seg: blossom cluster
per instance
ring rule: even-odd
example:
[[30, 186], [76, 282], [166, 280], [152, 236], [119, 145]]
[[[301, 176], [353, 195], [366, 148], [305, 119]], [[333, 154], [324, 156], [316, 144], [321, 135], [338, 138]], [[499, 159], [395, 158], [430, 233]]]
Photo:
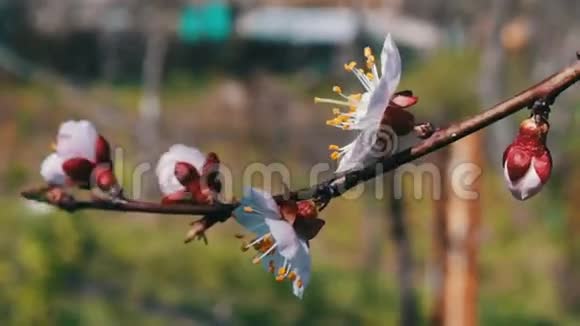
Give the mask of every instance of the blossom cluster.
[[[378, 68], [373, 51], [369, 48], [364, 48], [365, 66], [359, 69], [354, 61], [344, 65], [345, 70], [354, 74], [363, 87], [361, 93], [345, 94], [340, 86], [336, 86], [332, 89], [341, 99], [315, 98], [315, 102], [332, 105], [333, 118], [327, 121], [327, 125], [354, 132], [354, 139], [346, 146], [330, 145], [331, 159], [338, 160], [337, 173], [344, 172], [368, 165], [393, 153], [379, 152], [377, 148], [389, 147], [385, 142], [394, 140], [381, 138], [381, 132], [388, 128], [396, 137], [409, 135], [417, 127], [414, 116], [406, 110], [417, 103], [418, 99], [410, 90], [396, 92], [401, 76], [401, 57], [393, 40], [389, 34], [384, 41]], [[296, 296], [301, 298], [311, 279], [310, 241], [314, 239], [326, 222], [318, 217], [320, 204], [310, 200], [293, 201], [283, 197], [274, 197], [263, 190], [248, 188], [232, 216], [251, 235], [249, 239], [240, 234], [238, 238], [243, 240], [242, 251], [254, 250], [253, 263], [260, 264], [280, 282], [289, 281]], [[110, 200], [124, 200], [123, 191], [115, 176], [110, 144], [96, 129], [92, 123], [87, 121], [66, 121], [60, 127], [53, 147], [54, 151], [41, 164], [40, 173], [48, 185], [51, 196], [57, 202], [68, 188], [87, 189]], [[161, 155], [156, 168], [157, 181], [162, 194], [161, 205], [189, 204], [196, 205], [213, 205], [221, 203], [220, 160], [217, 154], [212, 152], [205, 154], [196, 148], [177, 144]], [[503, 169], [507, 185], [513, 196], [520, 200], [528, 199], [539, 192], [550, 176], [552, 165], [551, 156], [546, 144], [549, 127], [546, 115], [534, 113], [531, 118], [524, 120], [514, 141], [506, 150], [503, 157]]]

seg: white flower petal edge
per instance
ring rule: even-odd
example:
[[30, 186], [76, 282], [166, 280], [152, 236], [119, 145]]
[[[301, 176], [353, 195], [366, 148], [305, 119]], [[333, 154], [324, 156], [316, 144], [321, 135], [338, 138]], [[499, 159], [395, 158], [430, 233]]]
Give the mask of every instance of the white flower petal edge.
[[234, 212], [234, 219], [251, 232], [256, 233], [256, 239], [250, 245], [257, 243], [271, 236], [273, 243], [260, 252], [258, 258], [266, 270], [275, 273], [277, 279], [282, 280], [287, 278], [292, 280], [293, 292], [297, 297], [302, 298], [310, 279], [311, 259], [307, 242], [299, 238], [291, 225], [280, 216], [278, 207], [271, 195], [263, 191], [255, 189], [248, 189], [240, 205]]
[[528, 199], [541, 191], [543, 184], [541, 180], [534, 167], [535, 162], [535, 158], [532, 158], [530, 166], [528, 170], [524, 176], [518, 180], [514, 181], [511, 180], [507, 167], [507, 164], [504, 163], [504, 176], [507, 183], [509, 189], [514, 197], [519, 200], [524, 200]]
[[161, 191], [165, 196], [185, 189], [177, 179], [175, 176], [175, 165], [179, 162], [186, 162], [195, 167], [200, 174], [206, 159], [204, 154], [196, 148], [179, 144], [171, 146], [168, 151], [161, 155], [156, 168], [156, 173]]
[[46, 157], [41, 166], [40, 174], [49, 185], [56, 186], [61, 186], [65, 185], [66, 181], [66, 176], [63, 170], [62, 166], [64, 161], [55, 153], [53, 153]]
[[336, 172], [339, 173], [347, 171], [352, 169], [359, 168], [375, 159], [371, 150], [378, 131], [378, 127], [359, 133], [354, 141], [341, 149], [344, 153], [339, 162]]
[[[352, 72], [361, 83], [366, 91], [362, 94], [344, 95], [340, 87], [336, 86], [332, 90], [341, 96], [343, 100], [315, 98], [315, 103], [325, 103], [349, 108], [349, 112], [343, 112], [337, 108], [332, 109], [336, 117], [326, 122], [327, 124], [341, 129], [374, 132], [379, 128], [384, 112], [397, 88], [401, 77], [401, 59], [398, 49], [389, 33], [384, 42], [381, 54], [381, 72], [380, 76], [375, 62], [375, 58], [369, 47], [365, 49], [366, 64], [369, 71], [365, 73], [364, 69], [357, 69], [355, 61], [344, 66], [346, 70]], [[345, 146], [330, 145], [329, 149], [335, 151], [331, 154], [331, 158], [346, 162], [340, 163], [337, 172], [343, 172], [358, 164], [366, 164], [370, 156], [373, 144], [368, 141], [362, 142], [360, 133], [351, 143]]]
[[402, 66], [399, 52], [390, 34], [386, 37], [381, 55], [382, 67], [382, 73], [378, 85], [372, 92], [370, 97], [368, 113], [360, 120], [363, 125], [366, 123], [373, 124], [379, 124], [384, 112], [396, 90], [400, 82]]
[[79, 121], [68, 121], [61, 124], [57, 137], [56, 151], [63, 160], [67, 160], [75, 157], [84, 158], [90, 161], [94, 162], [96, 157], [96, 145], [99, 135], [94, 125], [90, 122], [85, 120]]

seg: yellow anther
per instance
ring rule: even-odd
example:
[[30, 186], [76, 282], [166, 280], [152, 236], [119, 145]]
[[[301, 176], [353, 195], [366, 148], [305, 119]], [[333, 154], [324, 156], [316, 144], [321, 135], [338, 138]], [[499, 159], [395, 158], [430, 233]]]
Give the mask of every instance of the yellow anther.
[[345, 122], [349, 120], [349, 117], [343, 114], [344, 115], [340, 115], [335, 118], [337, 121], [341, 122]]
[[372, 49], [369, 47], [365, 47], [364, 50], [364, 56], [368, 58], [368, 57], [372, 56]]
[[318, 97], [315, 97], [314, 100], [315, 105], [316, 104], [321, 102], [322, 99]]
[[345, 125], [341, 128], [344, 130], [350, 130], [350, 126], [349, 125]]
[[330, 158], [333, 160], [338, 160], [340, 156], [339, 152], [337, 151], [335, 151], [331, 153]]
[[285, 276], [283, 275], [280, 275], [276, 276], [275, 280], [278, 282], [282, 282], [285, 278]]
[[255, 257], [254, 259], [253, 257], [252, 263], [255, 264], [259, 264], [261, 260], [260, 257]]
[[248, 213], [252, 213], [254, 212], [253, 208], [249, 206], [246, 206], [243, 208], [244, 212]]
[[56, 142], [52, 142], [50, 145], [50, 149], [54, 151], [57, 151], [57, 146]]
[[349, 108], [349, 112], [352, 113], [356, 112], [357, 111], [357, 107], [356, 106], [352, 106]]
[[355, 61], [351, 61], [350, 63], [344, 65], [344, 69], [349, 72], [353, 71], [354, 67], [355, 68], [357, 64]]
[[328, 120], [327, 119], [326, 124], [332, 126], [337, 126], [339, 123], [340, 122], [335, 119], [331, 119], [333, 120]]
[[349, 95], [349, 99], [352, 100], [360, 101], [362, 98], [362, 94], [360, 93], [355, 93], [357, 94], [353, 94]]
[[369, 80], [373, 80], [374, 79], [374, 75], [372, 73], [368, 72], [366, 75]]
[[330, 144], [332, 145], [329, 145], [328, 149], [332, 151], [338, 151], [340, 149], [338, 145]]
[[297, 279], [296, 281], [296, 285], [298, 288], [302, 288], [303, 286], [303, 281], [301, 279]]
[[341, 87], [337, 86], [333, 86], [332, 91], [338, 94], [342, 94], [342, 90]]
[[368, 69], [372, 69], [374, 67], [375, 63], [375, 57], [372, 55], [367, 58], [367, 67]]
[[341, 110], [338, 108], [334, 108], [333, 107], [332, 112], [334, 115], [338, 115], [341, 114]]
[[297, 274], [293, 271], [289, 273], [288, 278], [289, 280], [293, 282], [294, 281], [297, 279]]

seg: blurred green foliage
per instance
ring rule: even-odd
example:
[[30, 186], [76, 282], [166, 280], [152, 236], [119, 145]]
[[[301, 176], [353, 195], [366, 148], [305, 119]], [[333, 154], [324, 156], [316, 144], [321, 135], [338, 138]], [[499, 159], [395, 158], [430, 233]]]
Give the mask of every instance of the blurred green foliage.
[[[210, 246], [199, 243], [184, 246], [181, 241], [189, 219], [184, 217], [131, 215], [98, 212], [71, 214], [55, 211], [45, 213], [45, 209], [17, 199], [16, 194], [24, 184], [39, 182], [37, 165], [46, 153], [59, 120], [83, 115], [51, 90], [34, 86], [6, 84], [0, 91], [3, 112], [8, 117], [0, 127], [15, 139], [3, 136], [1, 149], [9, 164], [1, 165], [2, 185], [0, 224], [0, 325], [189, 325], [193, 324], [276, 325], [392, 325], [399, 319], [395, 258], [388, 231], [384, 201], [365, 198], [355, 200], [337, 199], [323, 215], [328, 222], [322, 233], [312, 244], [313, 279], [302, 302], [291, 294], [288, 284], [279, 284], [258, 266], [252, 265], [250, 256], [241, 252], [234, 234], [240, 231], [233, 221], [210, 230]], [[562, 308], [558, 291], [558, 270], [566, 256], [566, 201], [549, 188], [543, 195], [525, 203], [515, 203], [504, 189], [502, 177], [491, 169], [484, 172], [483, 207], [480, 262], [480, 320], [483, 325], [578, 325], [580, 317]], [[475, 89], [478, 61], [477, 54], [468, 52], [442, 52], [406, 71], [401, 89], [412, 88], [423, 101], [417, 109], [418, 115], [433, 117], [442, 113], [447, 121], [473, 112], [477, 109]], [[421, 304], [421, 320], [427, 320], [432, 296], [429, 285], [432, 201], [407, 199], [408, 223], [417, 265], [416, 283]], [[188, 77], [174, 75], [164, 93], [165, 112], [180, 113], [174, 124], [187, 120], [203, 125], [205, 117], [213, 115], [210, 95], [221, 80], [192, 80]], [[273, 156], [258, 145], [244, 144], [243, 159], [240, 151], [241, 139], [210, 140], [202, 145], [224, 154], [222, 159], [235, 165]], [[131, 122], [140, 93], [136, 87], [125, 86], [107, 90], [100, 85], [88, 91], [95, 96], [110, 96]], [[284, 76], [291, 94], [298, 96], [298, 103], [311, 103], [311, 99], [302, 95], [313, 91], [300, 83], [300, 77]], [[307, 145], [301, 144], [281, 156], [294, 168], [302, 168], [297, 149]], [[110, 127], [106, 132], [123, 145], [131, 137], [125, 128], [115, 131]], [[369, 262], [365, 252], [377, 240], [380, 260]], [[371, 222], [380, 239], [373, 240], [363, 225]], [[304, 110], [309, 117], [321, 117], [315, 125], [324, 128], [322, 113]], [[298, 175], [294, 182], [304, 185], [306, 175]], [[314, 84], [314, 89], [331, 89], [326, 85]], [[127, 172], [123, 180], [131, 181]]]

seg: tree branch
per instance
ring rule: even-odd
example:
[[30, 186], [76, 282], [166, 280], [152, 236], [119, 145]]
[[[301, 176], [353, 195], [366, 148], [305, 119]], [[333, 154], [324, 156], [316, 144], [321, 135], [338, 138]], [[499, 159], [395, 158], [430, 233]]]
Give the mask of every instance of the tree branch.
[[[359, 169], [336, 175], [332, 178], [317, 185], [274, 197], [278, 202], [287, 196], [294, 200], [303, 200], [314, 199], [326, 204], [333, 198], [340, 195], [359, 184], [393, 170], [402, 165], [408, 163], [448, 145], [462, 138], [478, 131], [503, 118], [527, 107], [531, 107], [536, 101], [544, 101], [549, 104], [553, 103], [557, 96], [580, 80], [580, 51], [577, 55], [578, 61], [534, 86], [482, 113], [437, 131], [429, 138], [412, 147], [382, 159], [378, 163], [369, 165]], [[217, 222], [222, 222], [228, 219], [239, 203], [221, 203], [214, 205], [163, 205], [159, 203], [141, 202], [128, 200], [110, 201], [99, 200], [85, 201], [76, 200], [73, 196], [68, 195], [56, 202], [47, 197], [47, 188], [40, 188], [22, 192], [23, 198], [47, 203], [69, 212], [87, 209], [126, 212], [135, 212], [180, 215], [205, 215], [202, 232]]]

